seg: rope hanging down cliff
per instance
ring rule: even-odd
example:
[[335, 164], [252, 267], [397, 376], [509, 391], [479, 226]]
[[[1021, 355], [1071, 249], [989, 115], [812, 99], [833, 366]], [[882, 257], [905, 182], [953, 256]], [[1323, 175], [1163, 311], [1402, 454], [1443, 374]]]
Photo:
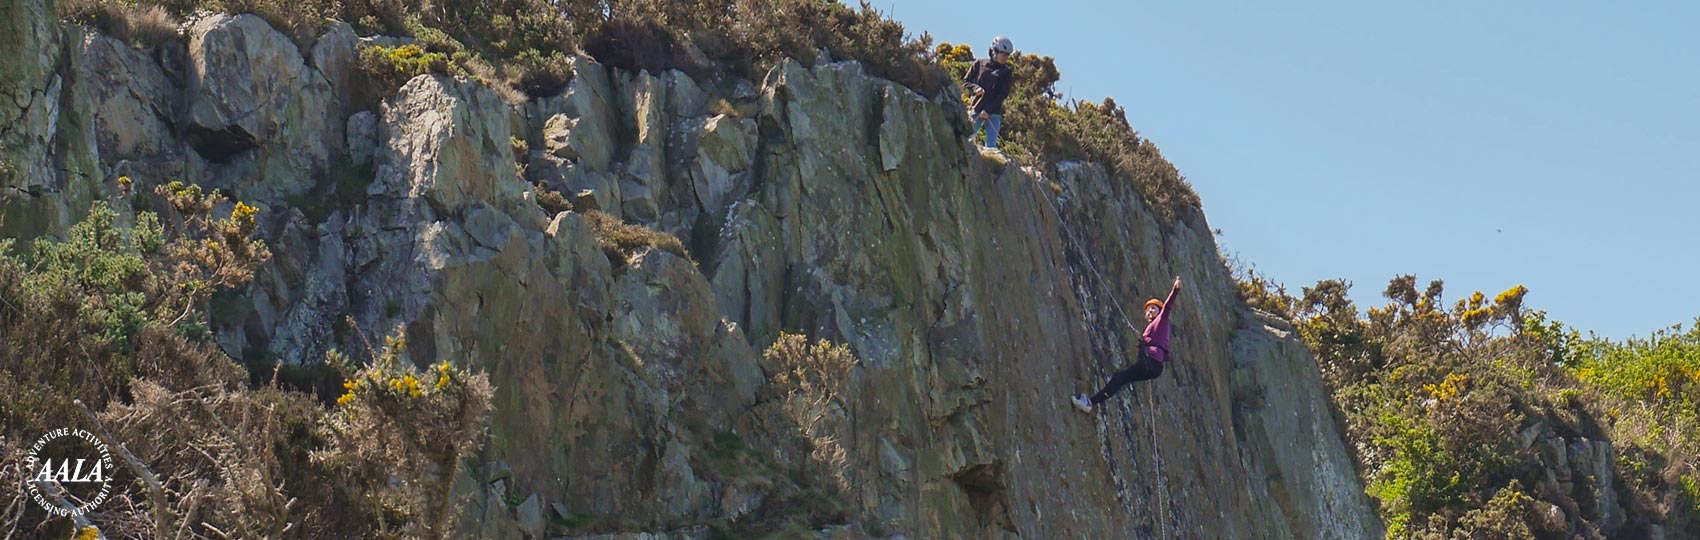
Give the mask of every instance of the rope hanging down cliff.
[[[1050, 204], [1056, 216], [1065, 240], [1077, 253], [1100, 290], [1106, 295], [1111, 305], [1130, 331], [1139, 332], [1132, 320], [1121, 307], [1120, 299], [1109, 285], [1073, 233], [1058, 202], [1048, 197], [1036, 183], [1034, 188], [1039, 191], [1038, 196]], [[1150, 392], [1144, 392], [1146, 423], [1149, 427], [1153, 461], [1153, 472], [1158, 484], [1158, 519], [1160, 538], [1169, 538], [1166, 531], [1168, 502], [1166, 483], [1163, 473], [1161, 450], [1156, 437], [1153, 400]], [[1177, 277], [1168, 302], [1157, 302], [1161, 305], [1172, 304], [1180, 285], [1180, 279]], [[1149, 343], [1144, 339], [1148, 336], [1143, 336], [1140, 356], [1142, 361], [1146, 359], [1145, 349]], [[1164, 349], [1167, 344], [1165, 335]], [[1152, 306], [1148, 302], [1147, 309]], [[1090, 406], [1082, 410], [1090, 410]], [[1162, 353], [1167, 356], [1166, 350]]]

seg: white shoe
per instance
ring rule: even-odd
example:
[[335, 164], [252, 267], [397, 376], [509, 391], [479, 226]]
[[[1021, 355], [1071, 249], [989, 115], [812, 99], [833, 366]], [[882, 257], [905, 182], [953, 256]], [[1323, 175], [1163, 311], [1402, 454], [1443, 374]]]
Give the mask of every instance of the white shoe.
[[1094, 407], [1088, 397], [1081, 395], [1074, 397], [1071, 401], [1074, 407], [1084, 413], [1091, 413]]

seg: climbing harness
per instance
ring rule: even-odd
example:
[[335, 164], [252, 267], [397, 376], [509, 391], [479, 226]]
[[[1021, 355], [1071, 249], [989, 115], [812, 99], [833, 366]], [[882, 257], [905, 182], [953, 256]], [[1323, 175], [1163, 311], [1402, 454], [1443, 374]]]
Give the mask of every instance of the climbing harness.
[[[1142, 332], [1133, 323], [1122, 308], [1120, 300], [1093, 263], [1089, 253], [1084, 250], [1070, 228], [1060, 206], [1052, 199], [1035, 183], [1034, 188], [1039, 191], [1039, 196], [1049, 202], [1055, 214], [1066, 241], [1073, 247], [1101, 289], [1107, 296], [1111, 305], [1121, 318], [1129, 330], [1138, 333]], [[1163, 475], [1161, 451], [1156, 437], [1153, 398], [1149, 392], [1141, 392], [1145, 398], [1146, 422], [1150, 429], [1150, 441], [1153, 459], [1153, 472], [1158, 484], [1158, 510], [1159, 538], [1169, 538], [1166, 531], [1168, 507], [1166, 481]]]

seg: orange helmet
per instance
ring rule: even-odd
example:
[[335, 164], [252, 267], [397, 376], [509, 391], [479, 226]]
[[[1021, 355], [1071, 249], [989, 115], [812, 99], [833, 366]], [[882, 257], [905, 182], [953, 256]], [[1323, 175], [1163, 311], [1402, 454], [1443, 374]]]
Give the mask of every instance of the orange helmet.
[[1160, 309], [1163, 307], [1163, 302], [1160, 300], [1154, 298], [1147, 301], [1144, 305], [1144, 309], [1148, 309], [1154, 306]]

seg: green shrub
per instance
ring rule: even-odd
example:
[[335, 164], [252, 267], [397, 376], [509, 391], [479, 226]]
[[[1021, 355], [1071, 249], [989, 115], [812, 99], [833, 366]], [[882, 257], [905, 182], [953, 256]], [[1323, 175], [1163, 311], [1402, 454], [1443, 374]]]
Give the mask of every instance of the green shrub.
[[512, 57], [511, 63], [514, 74], [510, 75], [510, 80], [516, 81], [518, 89], [530, 96], [546, 96], [560, 93], [573, 77], [572, 64], [565, 54], [559, 51], [552, 51], [546, 54], [534, 49], [525, 49]]
[[1638, 487], [1642, 497], [1658, 501], [1665, 510], [1669, 529], [1689, 534], [1700, 533], [1700, 487], [1695, 471], [1700, 470], [1700, 388], [1700, 329], [1683, 330], [1681, 325], [1655, 331], [1650, 337], [1613, 341], [1600, 338], [1578, 338], [1574, 330], [1560, 331], [1555, 323], [1541, 333], [1545, 336], [1567, 336], [1559, 348], [1569, 352], [1564, 366], [1577, 377], [1592, 407], [1601, 411], [1602, 422], [1621, 454], [1641, 457], [1635, 470], [1624, 471], [1628, 483]]
[[1467, 538], [1514, 539], [1536, 538], [1537, 531], [1544, 536], [1564, 533], [1568, 531], [1549, 528], [1538, 507], [1536, 500], [1525, 493], [1520, 482], [1512, 481], [1508, 486], [1502, 489], [1481, 508], [1468, 511], [1460, 521], [1459, 531]]
[[765, 457], [751, 448], [735, 433], [728, 431], [719, 431], [714, 434], [705, 457], [708, 471], [714, 474], [718, 479], [727, 480], [741, 479], [757, 483], [771, 483], [772, 465]]
[[1577, 376], [1584, 381], [1624, 398], [1655, 402], [1666, 406], [1693, 408], [1700, 399], [1700, 319], [1693, 328], [1683, 333], [1681, 325], [1657, 331], [1649, 338], [1627, 340], [1621, 343], [1593, 340], [1584, 343], [1580, 352], [1581, 361], [1576, 369]]
[[406, 44], [393, 47], [375, 46], [362, 47], [359, 51], [356, 66], [367, 86], [363, 93], [372, 101], [393, 96], [405, 83], [419, 75], [428, 74], [460, 75], [465, 73], [463, 69], [450, 62], [449, 55], [439, 52], [428, 52], [421, 46], [414, 44]]
[[[1346, 434], [1369, 493], [1379, 501], [1389, 538], [1544, 538], [1570, 530], [1573, 524], [1554, 525], [1540, 509], [1572, 495], [1541, 489], [1526, 492], [1522, 486], [1542, 481], [1540, 458], [1519, 440], [1522, 431], [1539, 422], [1565, 437], [1610, 438], [1620, 453], [1615, 468], [1626, 494], [1627, 532], [1659, 523], [1681, 528], [1688, 513], [1678, 504], [1652, 502], [1679, 499], [1678, 474], [1695, 465], [1693, 436], [1700, 428], [1673, 409], [1656, 406], [1677, 396], [1661, 396], [1658, 375], [1674, 376], [1680, 364], [1653, 351], [1687, 351], [1672, 335], [1627, 347], [1568, 340], [1562, 326], [1523, 306], [1528, 289], [1518, 285], [1492, 297], [1476, 291], [1446, 307], [1442, 302], [1444, 284], [1436, 279], [1420, 290], [1415, 275], [1392, 278], [1383, 294], [1389, 303], [1360, 313], [1347, 296], [1351, 285], [1341, 280], [1323, 280], [1295, 299], [1261, 282], [1241, 283], [1271, 304], [1290, 305], [1300, 335], [1312, 349], [1346, 424]], [[1614, 386], [1589, 385], [1590, 378], [1623, 382]], [[1583, 358], [1572, 367], [1566, 368], [1565, 357]], [[1593, 368], [1579, 379], [1572, 371]], [[1614, 357], [1609, 369], [1599, 362]]]
[[[399, 336], [367, 366], [347, 366], [344, 358], [332, 363], [348, 376], [347, 395], [332, 409], [311, 394], [278, 388], [285, 375], [316, 385], [331, 377], [313, 366], [292, 366], [252, 380], [203, 331], [212, 293], [245, 285], [270, 255], [265, 245], [254, 238], [257, 208], [174, 181], [152, 189], [154, 210], [127, 215], [98, 202], [64, 241], [38, 241], [21, 254], [12, 252], [12, 240], [0, 240], [0, 466], [0, 482], [21, 482], [22, 469], [11, 462], [16, 441], [27, 441], [54, 427], [79, 427], [101, 434], [116, 453], [131, 452], [142, 463], [117, 474], [132, 480], [115, 484], [112, 499], [142, 504], [109, 504], [91, 519], [110, 538], [170, 536], [267, 538], [316, 538], [332, 530], [337, 538], [443, 537], [452, 525], [448, 487], [466, 451], [482, 442], [491, 391], [485, 376], [441, 362], [424, 371], [409, 367]], [[49, 536], [70, 536], [69, 520], [52, 519], [25, 505], [0, 517], [0, 530], [34, 530]], [[138, 182], [120, 182], [143, 193]]]
[[1230, 269], [1235, 279], [1236, 287], [1239, 297], [1251, 307], [1259, 309], [1289, 321], [1294, 320], [1297, 300], [1291, 296], [1284, 285], [1258, 274], [1254, 268], [1230, 264]]

